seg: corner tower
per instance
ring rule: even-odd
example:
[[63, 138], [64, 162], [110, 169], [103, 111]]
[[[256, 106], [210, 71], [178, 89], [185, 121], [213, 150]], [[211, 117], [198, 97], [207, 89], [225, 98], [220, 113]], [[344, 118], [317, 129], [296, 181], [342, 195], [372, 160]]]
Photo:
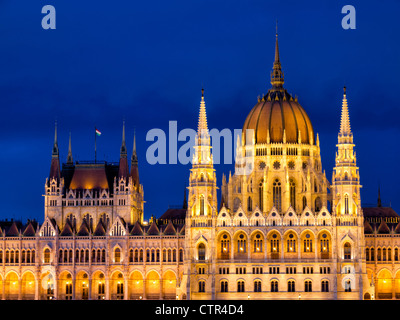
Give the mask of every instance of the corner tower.
[[[185, 272], [187, 277], [186, 290], [188, 299], [196, 299], [196, 292], [207, 293], [208, 299], [215, 299], [215, 264], [213, 253], [214, 252], [215, 224], [217, 213], [217, 197], [216, 174], [213, 165], [213, 158], [211, 152], [210, 136], [208, 130], [204, 94], [203, 89], [200, 105], [199, 119], [193, 158], [189, 181], [189, 194], [185, 233], [186, 241], [186, 268]], [[198, 274], [201, 274], [200, 279]]]
[[335, 160], [335, 167], [333, 168], [332, 185], [331, 189], [333, 197], [332, 206], [332, 215], [337, 247], [336, 251], [338, 264], [337, 269], [337, 294], [339, 299], [362, 299], [364, 290], [363, 285], [363, 280], [366, 276], [364, 252], [364, 224], [360, 193], [361, 188], [359, 170], [356, 163], [356, 154], [354, 150], [355, 145], [353, 141], [353, 135], [351, 129], [346, 90], [344, 86], [341, 116], [340, 129], [338, 136], [337, 150]]

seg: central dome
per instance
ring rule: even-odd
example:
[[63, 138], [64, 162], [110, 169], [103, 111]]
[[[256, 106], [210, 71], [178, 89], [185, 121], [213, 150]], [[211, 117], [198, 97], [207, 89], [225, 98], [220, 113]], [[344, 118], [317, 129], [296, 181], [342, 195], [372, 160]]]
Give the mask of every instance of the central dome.
[[258, 100], [258, 102], [249, 113], [244, 124], [242, 133], [246, 140], [246, 129], [250, 129], [254, 130], [255, 143], [298, 143], [313, 144], [315, 143], [313, 127], [307, 114], [300, 104], [283, 88], [284, 78], [279, 58], [278, 37], [276, 37], [275, 55], [275, 59], [271, 76], [271, 81], [272, 87], [265, 96]]
[[[300, 137], [301, 143], [310, 144], [314, 144], [314, 131], [310, 120], [307, 114], [300, 104], [287, 93], [286, 90], [276, 91], [271, 89], [253, 108], [248, 115], [243, 126], [243, 134], [246, 135], [246, 129], [254, 129], [255, 143], [268, 143], [268, 138], [270, 143], [298, 143]], [[286, 136], [284, 140], [284, 135]]]

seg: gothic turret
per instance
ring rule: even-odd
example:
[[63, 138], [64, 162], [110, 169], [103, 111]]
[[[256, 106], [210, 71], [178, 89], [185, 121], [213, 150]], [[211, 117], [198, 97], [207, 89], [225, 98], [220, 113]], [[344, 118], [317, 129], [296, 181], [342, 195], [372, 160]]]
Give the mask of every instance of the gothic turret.
[[344, 86], [341, 116], [340, 129], [338, 136], [337, 150], [333, 175], [331, 190], [333, 196], [332, 211], [333, 224], [335, 228], [338, 249], [337, 256], [340, 268], [338, 271], [337, 285], [338, 289], [338, 296], [340, 299], [343, 292], [357, 292], [361, 299], [364, 292], [362, 286], [367, 280], [365, 265], [361, 263], [365, 258], [364, 245], [364, 221], [361, 205], [360, 188], [361, 190], [359, 170], [356, 163], [356, 157], [354, 149], [353, 136], [350, 125], [350, 121], [346, 90]]
[[204, 276], [206, 280], [207, 296], [210, 299], [215, 299], [215, 261], [212, 253], [215, 252], [215, 223], [218, 212], [217, 203], [217, 197], [216, 174], [213, 165], [213, 158], [211, 152], [210, 136], [208, 129], [204, 96], [204, 91], [202, 88], [198, 125], [198, 129], [195, 141], [194, 152], [189, 181], [189, 191], [187, 216], [186, 217], [185, 237], [187, 245], [186, 250], [187, 268], [185, 272], [187, 276], [186, 281], [187, 296], [191, 297], [194, 292], [197, 292], [196, 281], [196, 275], [198, 267], [197, 263], [205, 263], [210, 264]]

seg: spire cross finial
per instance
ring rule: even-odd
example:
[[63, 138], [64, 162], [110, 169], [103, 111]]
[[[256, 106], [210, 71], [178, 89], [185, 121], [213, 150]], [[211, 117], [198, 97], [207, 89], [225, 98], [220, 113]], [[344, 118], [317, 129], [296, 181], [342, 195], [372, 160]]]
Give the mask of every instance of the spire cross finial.
[[284, 80], [284, 75], [281, 68], [279, 53], [278, 37], [277, 24], [276, 26], [276, 34], [275, 53], [275, 57], [273, 65], [273, 69], [271, 73], [271, 84], [272, 84], [274, 88], [280, 88], [283, 86]]
[[59, 152], [58, 148], [57, 133], [57, 120], [55, 120], [55, 128], [54, 141], [52, 154], [53, 156], [57, 156], [58, 158]]

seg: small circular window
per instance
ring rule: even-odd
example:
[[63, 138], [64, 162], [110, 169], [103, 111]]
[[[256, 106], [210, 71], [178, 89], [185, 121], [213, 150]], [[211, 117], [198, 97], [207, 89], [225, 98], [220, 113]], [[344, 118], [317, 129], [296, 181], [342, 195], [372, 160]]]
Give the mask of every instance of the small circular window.
[[276, 170], [280, 169], [281, 165], [279, 161], [275, 161], [273, 164], [274, 169]]

